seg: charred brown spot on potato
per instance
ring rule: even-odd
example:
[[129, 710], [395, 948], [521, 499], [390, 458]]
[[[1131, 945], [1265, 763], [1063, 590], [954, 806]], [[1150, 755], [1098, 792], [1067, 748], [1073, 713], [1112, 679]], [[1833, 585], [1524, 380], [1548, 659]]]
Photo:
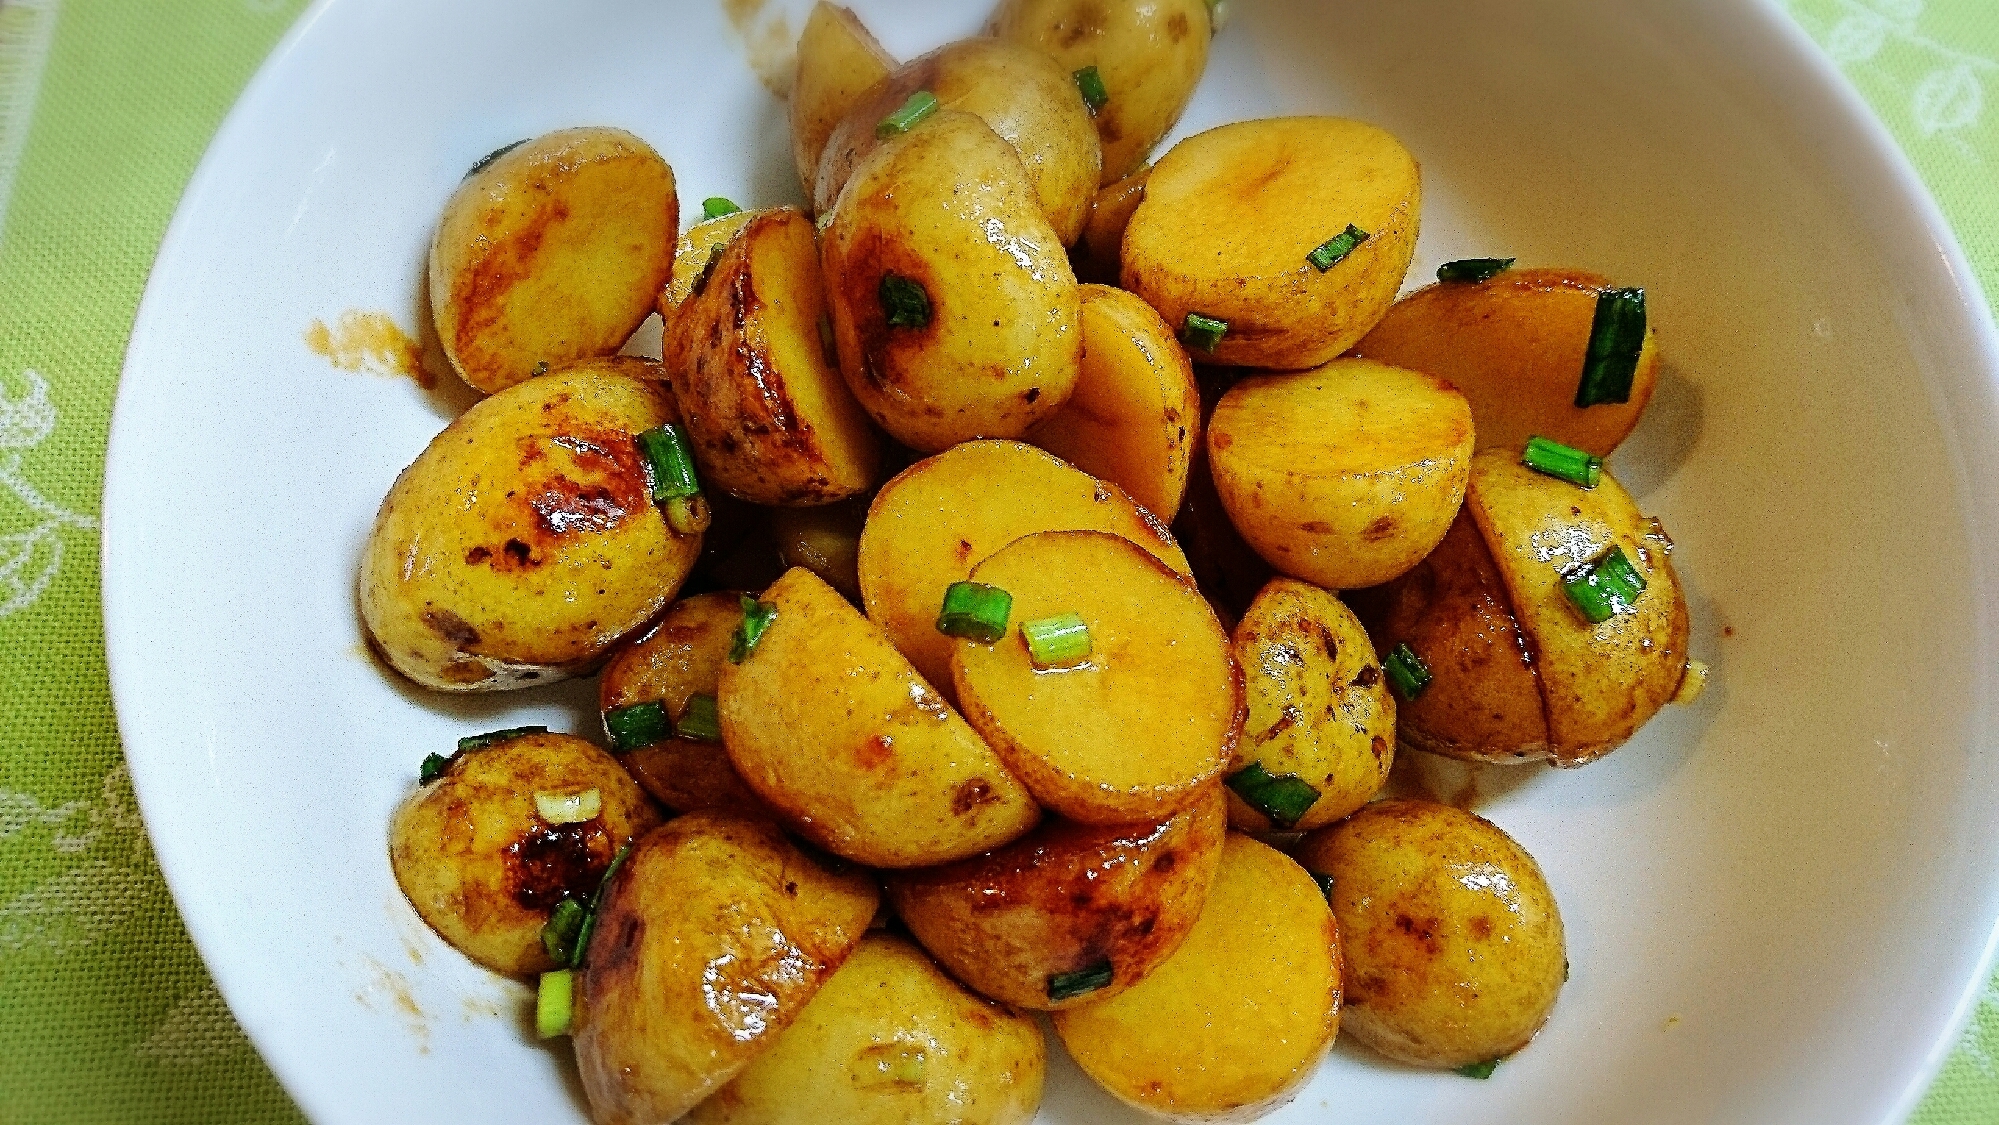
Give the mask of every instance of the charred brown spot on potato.
[[465, 558], [466, 565], [479, 565], [487, 561], [492, 555], [492, 551], [484, 546], [475, 546], [466, 553]]
[[532, 548], [524, 541], [517, 538], [508, 540], [503, 546], [504, 565], [496, 565], [494, 569], [522, 569], [534, 564]]
[[425, 625], [445, 640], [462, 649], [478, 644], [481, 638], [479, 631], [449, 609], [426, 609], [421, 616]]
[[1442, 953], [1443, 943], [1436, 934], [1441, 927], [1441, 920], [1433, 916], [1419, 920], [1406, 913], [1398, 913], [1394, 921], [1394, 928], [1398, 932], [1409, 937], [1423, 948], [1429, 954], [1434, 956]]
[[594, 892], [614, 854], [610, 835], [601, 817], [574, 824], [550, 825], [538, 820], [521, 838], [505, 848], [507, 889], [514, 901], [528, 910], [551, 911], [563, 897], [584, 897]]
[[615, 527], [625, 518], [626, 510], [609, 489], [598, 487], [576, 489], [573, 493], [567, 490], [549, 489], [529, 501], [536, 514], [538, 526], [552, 535], [567, 535], [578, 532], [603, 532]]
[[441, 678], [450, 683], [468, 685], [482, 682], [492, 678], [493, 672], [480, 662], [460, 660], [446, 665], [439, 673]]
[[894, 744], [891, 736], [878, 734], [856, 746], [853, 753], [853, 757], [857, 765], [866, 770], [878, 769], [894, 759]]
[[959, 785], [955, 790], [951, 799], [951, 808], [954, 813], [961, 816], [968, 814], [978, 807], [991, 803], [999, 799], [991, 783], [986, 778], [973, 778]]
[[1234, 443], [1232, 436], [1224, 432], [1210, 430], [1209, 443], [1218, 451], [1224, 451], [1232, 447]]
[[1167, 35], [1173, 43], [1178, 44], [1186, 38], [1190, 31], [1189, 22], [1184, 12], [1176, 12], [1169, 19], [1166, 26]]
[[1473, 935], [1480, 939], [1489, 938], [1493, 932], [1491, 918], [1481, 915], [1473, 918], [1470, 922], [1468, 928]]
[[1370, 746], [1371, 753], [1378, 763], [1384, 762], [1388, 752], [1388, 744], [1382, 736], [1374, 736], [1371, 741]]

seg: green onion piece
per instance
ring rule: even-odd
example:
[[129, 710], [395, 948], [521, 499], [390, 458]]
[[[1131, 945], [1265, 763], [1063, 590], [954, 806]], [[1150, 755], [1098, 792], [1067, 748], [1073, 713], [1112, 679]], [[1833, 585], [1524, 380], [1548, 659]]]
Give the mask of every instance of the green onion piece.
[[945, 635], [964, 638], [988, 645], [999, 640], [1006, 634], [1011, 608], [1011, 596], [1006, 590], [991, 586], [967, 581], [952, 583], [946, 591], [941, 612], [936, 624], [937, 630]]
[[528, 142], [525, 138], [500, 147], [478, 161], [468, 170], [463, 178], [468, 179], [486, 169], [507, 153]]
[[1645, 295], [1643, 288], [1605, 289], [1598, 296], [1582, 375], [1574, 402], [1579, 409], [1599, 404], [1619, 404], [1628, 402], [1638, 360], [1643, 346], [1646, 329]]
[[1595, 488], [1599, 483], [1603, 464], [1601, 458], [1578, 449], [1538, 436], [1529, 438], [1523, 451], [1522, 464], [1537, 472], [1563, 480], [1587, 490]]
[[1229, 324], [1225, 321], [1190, 312], [1186, 317], [1181, 335], [1182, 340], [1190, 346], [1212, 354], [1229, 330]]
[[483, 749], [527, 735], [547, 733], [548, 727], [539, 725], [510, 728], [462, 738], [457, 741], [457, 752], [461, 754]]
[[1422, 694], [1432, 680], [1432, 674], [1428, 667], [1404, 642], [1398, 645], [1381, 664], [1392, 685], [1405, 701], [1413, 701]]
[[539, 1037], [545, 1039], [568, 1035], [573, 1017], [573, 971], [564, 969], [545, 973], [540, 977], [536, 1005], [536, 1026]]
[[582, 967], [589, 942], [593, 935], [602, 902], [612, 879], [630, 852], [632, 845], [628, 841], [613, 857], [587, 907], [587, 913], [580, 927], [569, 964], [573, 969]]
[[676, 727], [677, 738], [705, 742], [720, 742], [722, 738], [717, 707], [717, 698], [711, 694], [695, 694], [688, 698], [685, 711]]
[[890, 1077], [895, 1081], [904, 1085], [919, 1086], [924, 1084], [926, 1069], [926, 1058], [920, 1051], [910, 1052], [906, 1050], [898, 1056], [890, 1068]]
[[731, 663], [741, 664], [755, 648], [777, 613], [777, 606], [745, 595], [741, 600], [743, 619], [734, 634], [729, 659]]
[[1074, 72], [1073, 76], [1085, 102], [1094, 117], [1110, 100], [1107, 89], [1097, 66], [1091, 65]]
[[430, 753], [421, 763], [419, 774], [419, 785], [428, 785], [444, 775], [453, 760], [453, 757]]
[[1031, 662], [1037, 669], [1071, 668], [1087, 662], [1093, 650], [1088, 626], [1081, 616], [1073, 612], [1026, 622], [1020, 627], [1028, 648]]
[[1446, 263], [1437, 270], [1437, 277], [1440, 282], [1482, 283], [1510, 268], [1517, 259], [1509, 258], [1480, 258], [1457, 260]]
[[921, 283], [891, 272], [883, 275], [878, 288], [878, 296], [886, 317], [888, 327], [907, 328], [925, 328], [931, 323], [932, 307], [926, 290]]
[[694, 495], [674, 497], [665, 502], [665, 517], [671, 530], [680, 535], [688, 536], [702, 534], [712, 525], [712, 508], [700, 493]]
[[1246, 803], [1269, 819], [1280, 829], [1288, 829], [1297, 823], [1321, 796], [1317, 789], [1296, 775], [1272, 775], [1258, 762], [1251, 762], [1248, 766], [1225, 779], [1225, 783]]
[[1592, 564], [1581, 569], [1563, 582], [1564, 591], [1580, 614], [1591, 624], [1599, 624], [1621, 613], [1631, 612], [1647, 584], [1631, 563], [1619, 545]]
[[907, 132], [939, 109], [939, 102], [934, 94], [926, 90], [913, 93], [899, 109], [879, 123], [876, 128], [876, 137], [884, 139]]
[[690, 445], [682, 429], [676, 424], [668, 423], [638, 435], [636, 443], [650, 470], [651, 482], [650, 496], [655, 503], [662, 503], [676, 498], [698, 495], [701, 490]]
[[1491, 1077], [1500, 1061], [1499, 1057], [1480, 1062], [1469, 1064], [1456, 1068], [1454, 1073], [1464, 1077], [1483, 1080]]
[[599, 817], [602, 809], [602, 794], [596, 787], [575, 793], [562, 793], [550, 791], [537, 791], [533, 796], [538, 815], [551, 825], [560, 825], [584, 823]]
[[1368, 233], [1349, 223], [1344, 231], [1320, 245], [1307, 256], [1307, 261], [1322, 273], [1328, 271], [1369, 237]]
[[740, 212], [741, 208], [731, 200], [725, 197], [711, 197], [703, 201], [703, 209], [705, 218], [709, 220], [717, 219]]
[[549, 957], [560, 965], [570, 964], [574, 955], [575, 944], [588, 914], [587, 905], [573, 897], [565, 897], [556, 906], [540, 931], [541, 942]]
[[1319, 887], [1329, 906], [1332, 905], [1335, 881], [1333, 876], [1308, 869], [1308, 873]]
[[1075, 971], [1050, 975], [1047, 982], [1047, 992], [1050, 1001], [1064, 1001], [1102, 989], [1110, 985], [1114, 978], [1113, 966], [1108, 959], [1094, 965]]
[[602, 718], [614, 752], [622, 753], [666, 740], [672, 733], [672, 727], [661, 701], [652, 701], [617, 708], [603, 713]]

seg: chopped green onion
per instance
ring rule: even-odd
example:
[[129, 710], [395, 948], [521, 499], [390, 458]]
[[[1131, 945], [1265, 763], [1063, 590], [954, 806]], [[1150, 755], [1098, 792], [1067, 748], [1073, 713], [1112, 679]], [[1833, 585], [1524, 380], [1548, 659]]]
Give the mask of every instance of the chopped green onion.
[[447, 756], [431, 753], [425, 757], [420, 766], [419, 781], [420, 785], [428, 785], [444, 775], [455, 756]]
[[662, 503], [677, 498], [698, 495], [701, 489], [690, 444], [682, 429], [674, 423], [667, 423], [637, 436], [636, 443], [650, 470], [650, 496], [655, 503]]
[[685, 711], [676, 727], [677, 738], [705, 742], [718, 742], [722, 740], [716, 697], [711, 694], [695, 694], [688, 698]]
[[1071, 668], [1087, 662], [1093, 650], [1088, 626], [1081, 616], [1073, 612], [1026, 622], [1020, 627], [1033, 664], [1037, 669]]
[[1047, 993], [1051, 1001], [1063, 1001], [1097, 991], [1110, 985], [1114, 979], [1113, 965], [1108, 959], [1093, 965], [1077, 971], [1053, 974], [1047, 979]]
[[551, 825], [560, 825], [584, 823], [596, 818], [603, 808], [599, 789], [591, 788], [578, 793], [567, 794], [539, 791], [534, 794], [534, 801], [538, 815]]
[[741, 664], [755, 648], [777, 613], [777, 606], [745, 595], [741, 599], [743, 620], [734, 633], [729, 659], [731, 663]]
[[876, 137], [884, 139], [907, 132], [939, 109], [939, 102], [934, 94], [926, 90], [913, 93], [899, 109], [879, 123], [876, 128]]
[[1579, 570], [1563, 582], [1563, 589], [1579, 613], [1591, 624], [1600, 624], [1621, 613], [1631, 612], [1647, 584], [1618, 545], [1594, 563]]
[[725, 197], [711, 197], [703, 201], [703, 208], [705, 219], [712, 220], [740, 212], [741, 208], [731, 200]]
[[932, 307], [927, 291], [921, 283], [891, 272], [883, 274], [878, 289], [878, 297], [884, 311], [887, 325], [898, 328], [925, 328], [931, 323]]
[[545, 1039], [569, 1035], [573, 1017], [573, 971], [565, 969], [543, 973], [540, 977], [536, 1005], [536, 1026], [539, 1037]]
[[1537, 472], [1563, 480], [1587, 490], [1595, 488], [1599, 483], [1603, 464], [1601, 458], [1578, 449], [1538, 436], [1529, 438], [1523, 451], [1522, 464]]
[[1405, 643], [1399, 645], [1382, 662], [1382, 666], [1392, 685], [1405, 701], [1413, 701], [1422, 694], [1432, 680], [1432, 672], [1416, 653]]
[[1605, 289], [1598, 296], [1582, 375], [1574, 402], [1578, 409], [1600, 404], [1627, 403], [1646, 332], [1645, 296], [1643, 288]]
[[999, 640], [1006, 634], [1011, 608], [1011, 596], [1007, 591], [992, 586], [967, 581], [952, 583], [946, 591], [941, 612], [936, 624], [937, 630], [945, 635], [964, 638], [988, 645]]
[[486, 169], [507, 153], [527, 143], [525, 138], [500, 147], [478, 161], [469, 169], [463, 178], [468, 179]]
[[603, 713], [602, 718], [614, 751], [621, 753], [666, 740], [673, 732], [662, 701], [651, 701], [612, 709]]
[[1268, 818], [1280, 829], [1288, 829], [1297, 823], [1320, 797], [1320, 791], [1294, 774], [1272, 775], [1258, 762], [1251, 762], [1248, 766], [1225, 779], [1225, 783], [1248, 805]]
[[457, 752], [461, 754], [483, 749], [527, 735], [547, 733], [548, 727], [539, 725], [533, 725], [499, 730], [477, 735], [460, 738], [457, 743]]
[[1509, 258], [1480, 258], [1457, 260], [1446, 263], [1437, 270], [1437, 277], [1440, 282], [1482, 283], [1510, 268], [1517, 259]]
[[1307, 872], [1318, 886], [1330, 907], [1332, 905], [1335, 881], [1333, 876], [1308, 869]]
[[1181, 337], [1185, 343], [1204, 352], [1213, 353], [1229, 330], [1229, 325], [1226, 321], [1208, 317], [1199, 313], [1190, 312], [1185, 319]]
[[1489, 1078], [1493, 1073], [1501, 1060], [1495, 1058], [1480, 1062], [1469, 1064], [1455, 1068], [1454, 1073], [1464, 1077], [1483, 1080]]
[[1344, 231], [1323, 243], [1307, 255], [1307, 261], [1321, 273], [1328, 271], [1368, 238], [1369, 234], [1352, 224], [1348, 224]]
[[913, 1052], [906, 1050], [898, 1056], [889, 1069], [890, 1077], [898, 1083], [911, 1086], [920, 1086], [924, 1084], [926, 1072], [926, 1059], [920, 1049]]
[[1108, 91], [1097, 66], [1091, 65], [1074, 72], [1073, 76], [1085, 102], [1094, 117], [1110, 100]]
[[595, 928], [599, 911], [612, 878], [625, 860], [631, 849], [631, 843], [627, 842], [613, 857], [589, 902], [586, 915], [579, 929], [569, 965], [573, 968], [581, 968], [587, 949]]
[[541, 942], [548, 956], [559, 965], [569, 965], [573, 960], [575, 943], [589, 912], [585, 903], [573, 897], [564, 897], [556, 906], [540, 931]]
[[665, 517], [672, 531], [683, 536], [699, 535], [709, 529], [712, 522], [712, 508], [700, 493], [688, 496], [674, 497], [666, 502]]

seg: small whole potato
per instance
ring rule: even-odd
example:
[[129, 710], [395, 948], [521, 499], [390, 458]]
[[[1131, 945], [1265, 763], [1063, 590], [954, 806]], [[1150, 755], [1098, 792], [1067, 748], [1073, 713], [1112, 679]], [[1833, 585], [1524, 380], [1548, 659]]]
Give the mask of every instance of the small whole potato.
[[1471, 813], [1428, 801], [1392, 800], [1373, 803], [1342, 823], [1307, 836], [1296, 855], [1307, 870], [1332, 879], [1331, 897], [1347, 960], [1347, 991], [1343, 1026], [1364, 1044], [1392, 1058], [1421, 1066], [1453, 1068], [1502, 1058], [1524, 1047], [1547, 1020], [1568, 973], [1562, 923], [1553, 895], [1537, 863], [1499, 828]]

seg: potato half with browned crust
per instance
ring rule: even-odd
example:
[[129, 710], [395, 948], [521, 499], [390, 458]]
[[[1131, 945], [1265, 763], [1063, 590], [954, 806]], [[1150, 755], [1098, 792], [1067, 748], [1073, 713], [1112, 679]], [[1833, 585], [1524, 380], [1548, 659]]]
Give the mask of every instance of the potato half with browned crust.
[[897, 913], [917, 939], [958, 978], [989, 997], [1030, 1009], [1067, 1008], [1106, 999], [1137, 983], [1177, 949], [1200, 914], [1219, 859], [1228, 821], [1218, 788], [1162, 823], [1139, 825], [1089, 825], [1053, 820], [1005, 848], [951, 865], [890, 875], [886, 890]]
[[561, 130], [503, 150], [477, 165], [449, 200], [430, 247], [428, 284], [437, 334], [453, 367], [467, 383], [489, 394], [577, 359], [616, 354], [651, 311], [671, 267], [679, 211], [673, 172], [654, 150], [632, 134], [611, 127]]
[[[557, 967], [540, 940], [540, 930], [563, 899], [588, 900], [620, 847], [660, 823], [658, 811], [609, 754], [581, 739], [562, 734], [528, 733], [479, 749], [456, 754], [442, 776], [417, 790], [398, 809], [391, 823], [389, 857], [398, 884], [424, 921], [452, 946], [491, 970], [518, 978]], [[549, 821], [542, 813], [538, 796], [555, 808], [581, 819]]]
[[679, 417], [657, 366], [631, 358], [589, 360], [513, 387], [473, 406], [439, 434], [387, 492], [364, 552], [359, 580], [360, 611], [375, 649], [397, 670], [423, 686], [450, 691], [493, 691], [546, 683], [594, 670], [617, 641], [645, 624], [670, 602], [701, 551], [701, 535], [677, 535], [650, 498], [648, 470], [635, 444], [636, 436]]
[[726, 1083], [776, 1040], [859, 943], [880, 901], [873, 878], [861, 872], [835, 872], [796, 847], [768, 822], [713, 812], [683, 816], [639, 839], [606, 888], [577, 979], [572, 1041], [592, 1116], [601, 1125], [649, 1125], [676, 1120]]
[[794, 159], [807, 200], [812, 199], [821, 155], [835, 127], [869, 91], [886, 79], [897, 64], [850, 9], [818, 0], [808, 17], [797, 46], [797, 66], [790, 96], [789, 114]]

